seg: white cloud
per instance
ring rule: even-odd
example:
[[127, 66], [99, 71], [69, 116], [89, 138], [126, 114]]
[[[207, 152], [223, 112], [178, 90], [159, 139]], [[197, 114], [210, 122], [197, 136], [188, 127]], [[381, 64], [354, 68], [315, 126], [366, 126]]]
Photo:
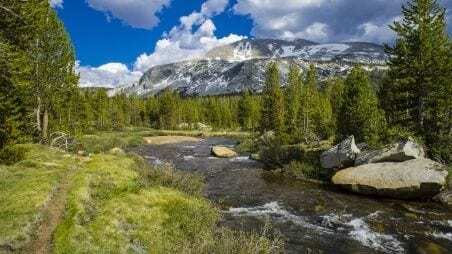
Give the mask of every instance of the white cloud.
[[359, 40], [378, 42], [384, 42], [392, 38], [393, 34], [387, 26], [392, 21], [400, 14], [402, 0], [397, 1], [391, 0], [376, 0], [372, 1], [352, 0], [287, 0], [281, 5], [281, 1], [263, 0], [237, 0], [237, 4], [233, 8], [236, 14], [249, 16], [253, 21], [253, 27], [252, 34], [258, 37], [285, 38], [303, 38], [321, 42]]
[[394, 33], [389, 27], [389, 25], [393, 23], [394, 21], [399, 19], [401, 17], [395, 17], [395, 18], [381, 25], [376, 24], [372, 22], [368, 22], [358, 26], [359, 34], [350, 38], [349, 41], [370, 41], [385, 42], [389, 42], [393, 40], [394, 38]]
[[128, 85], [135, 83], [140, 79], [143, 73], [135, 71], [130, 71], [127, 66], [121, 63], [109, 63], [98, 67], [82, 66], [77, 66], [77, 70], [80, 75], [80, 81], [79, 83], [81, 87], [104, 87], [113, 88], [121, 86]]
[[[142, 74], [154, 66], [192, 59], [202, 58], [210, 50], [215, 47], [232, 43], [243, 39], [247, 37], [232, 34], [222, 38], [217, 38], [215, 35], [216, 27], [211, 18], [223, 12], [228, 4], [228, 0], [207, 0], [201, 7], [200, 12], [194, 12], [189, 15], [180, 18], [180, 24], [174, 27], [168, 32], [157, 42], [153, 53], [148, 54], [144, 53], [137, 58], [132, 72], [126, 65], [119, 63], [112, 63], [96, 67], [78, 67], [80, 74], [80, 85], [83, 87], [116, 87], [134, 83], [138, 81]], [[95, 0], [87, 0], [92, 2]]]
[[306, 28], [302, 31], [294, 33], [290, 31], [284, 31], [284, 33], [282, 33], [281, 37], [285, 39], [307, 38], [311, 40], [318, 41], [328, 41], [329, 27], [327, 24], [316, 22]]
[[[86, 0], [90, 7], [99, 11], [105, 12], [108, 19], [111, 16], [117, 18], [121, 20], [125, 23], [131, 26], [136, 28], [151, 29], [155, 27], [160, 21], [156, 14], [161, 11], [164, 7], [168, 7], [171, 0]], [[52, 0], [57, 1], [59, 0]]]
[[63, 0], [49, 0], [50, 6], [53, 8], [62, 8], [63, 6]]
[[233, 34], [222, 38], [217, 38], [215, 35], [216, 26], [210, 18], [221, 13], [222, 13], [228, 4], [228, 0], [209, 0], [202, 5], [200, 12], [194, 12], [189, 15], [180, 18], [180, 25], [172, 28], [169, 33], [166, 33], [162, 39], [157, 42], [154, 52], [150, 54], [143, 54], [139, 56], [134, 66], [135, 70], [143, 72], [154, 66], [164, 64], [191, 59], [201, 58], [210, 50], [215, 47], [231, 43], [245, 38], [245, 37]]

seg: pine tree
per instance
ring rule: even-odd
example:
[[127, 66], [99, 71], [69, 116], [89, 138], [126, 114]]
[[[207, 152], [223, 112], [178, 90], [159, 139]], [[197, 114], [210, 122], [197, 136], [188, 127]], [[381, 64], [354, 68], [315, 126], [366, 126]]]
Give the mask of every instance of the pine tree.
[[391, 27], [397, 34], [396, 44], [392, 47], [387, 46], [387, 52], [393, 56], [389, 62], [389, 76], [381, 92], [382, 102], [389, 122], [402, 127], [407, 126], [409, 130], [424, 138], [433, 157], [446, 161], [451, 161], [450, 155], [452, 140], [451, 100], [452, 94], [451, 64], [450, 41], [447, 34], [445, 14], [445, 9], [440, 7], [436, 0], [411, 0], [402, 8], [403, 20], [395, 23]]
[[315, 133], [315, 127], [313, 123], [314, 114], [316, 111], [316, 103], [318, 103], [317, 77], [317, 72], [314, 65], [311, 64], [308, 71], [306, 75], [304, 84], [302, 88], [301, 99], [301, 104], [299, 112], [299, 126], [301, 126], [300, 134], [306, 143], [309, 143], [313, 139], [318, 139]]
[[20, 99], [18, 90], [13, 83], [13, 74], [11, 68], [11, 47], [2, 41], [0, 36], [0, 55], [2, 56], [0, 59], [0, 150], [15, 139], [17, 135], [18, 126], [20, 125], [19, 119], [20, 115], [17, 109], [21, 106], [18, 100]]
[[37, 125], [40, 135], [41, 140], [45, 142], [49, 134], [49, 121], [52, 121], [50, 113], [55, 110], [54, 106], [55, 100], [65, 94], [73, 92], [78, 82], [78, 78], [75, 74], [74, 70], [75, 64], [75, 53], [71, 42], [62, 22], [52, 8], [46, 4], [41, 3], [35, 11], [36, 33], [30, 43], [30, 48], [29, 52], [33, 67], [32, 76], [32, 84], [31, 88], [33, 92], [35, 100]]
[[252, 94], [251, 94], [250, 90], [247, 89], [242, 95], [239, 102], [238, 116], [240, 125], [241, 125], [243, 130], [249, 130], [253, 129], [252, 108], [253, 106]]
[[448, 62], [446, 67], [447, 71], [433, 84], [432, 89], [428, 97], [428, 102], [427, 106], [428, 110], [427, 114], [428, 116], [427, 120], [426, 141], [429, 146], [430, 150], [429, 152], [433, 159], [446, 163], [452, 163], [452, 42], [449, 42], [449, 49], [447, 54]]
[[381, 136], [385, 128], [385, 123], [383, 111], [378, 106], [378, 100], [372, 87], [367, 73], [360, 67], [355, 67], [347, 77], [343, 93], [343, 100], [338, 117], [338, 133], [337, 137], [340, 141], [350, 135], [354, 135], [359, 142], [366, 142], [370, 145], [375, 146], [379, 144]]
[[169, 90], [165, 90], [159, 99], [159, 128], [164, 129], [175, 129], [179, 121], [179, 112], [178, 108], [179, 104], [179, 96], [176, 92]]
[[394, 23], [391, 27], [397, 36], [394, 46], [386, 46], [388, 54], [393, 55], [388, 63], [390, 69], [388, 77], [381, 92], [382, 104], [386, 112], [389, 123], [407, 127], [422, 138], [431, 127], [426, 125], [429, 121], [431, 109], [436, 104], [434, 92], [439, 86], [448, 86], [451, 82], [441, 82], [450, 71], [447, 63], [449, 55], [445, 16], [445, 9], [440, 7], [436, 0], [410, 0], [402, 9], [403, 19]]
[[318, 92], [315, 101], [312, 119], [312, 123], [314, 127], [314, 131], [319, 140], [323, 140], [327, 139], [333, 135], [335, 131], [335, 125], [334, 121], [335, 119], [333, 113], [333, 108], [328, 96], [322, 92]]
[[330, 103], [332, 112], [332, 116], [331, 129], [333, 134], [337, 133], [337, 124], [340, 120], [339, 117], [339, 113], [344, 97], [343, 93], [344, 91], [344, 79], [340, 78], [331, 78], [333, 79], [329, 79], [326, 83], [325, 95], [328, 99]]
[[264, 90], [263, 92], [261, 128], [261, 132], [274, 131], [279, 136], [284, 134], [284, 99], [283, 94], [281, 89], [279, 69], [277, 63], [271, 63], [268, 68], [266, 74], [266, 80]]
[[33, 33], [32, 26], [28, 25], [24, 17], [25, 9], [30, 4], [12, 0], [5, 0], [0, 3], [0, 149], [7, 144], [14, 143], [21, 139], [27, 139], [26, 136], [32, 132], [28, 129], [31, 127], [27, 118], [28, 114], [27, 110], [26, 91], [25, 87], [29, 87], [29, 79], [31, 65], [26, 53], [28, 36]]
[[300, 70], [295, 64], [291, 64], [288, 76], [288, 86], [286, 90], [286, 125], [287, 133], [291, 134], [292, 138], [296, 131], [298, 129], [300, 104], [302, 87], [302, 83], [301, 79]]

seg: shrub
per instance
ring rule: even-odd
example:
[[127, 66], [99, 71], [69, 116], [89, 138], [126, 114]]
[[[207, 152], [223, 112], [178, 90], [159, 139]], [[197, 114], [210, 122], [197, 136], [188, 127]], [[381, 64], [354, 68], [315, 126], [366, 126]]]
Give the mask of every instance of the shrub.
[[288, 153], [284, 148], [281, 141], [276, 138], [267, 140], [265, 144], [260, 146], [259, 156], [261, 161], [265, 165], [265, 169], [270, 170], [281, 168], [289, 161]]
[[286, 167], [288, 172], [298, 177], [323, 181], [330, 181], [330, 180], [332, 176], [332, 171], [324, 169], [320, 166], [317, 164], [315, 164], [308, 162], [293, 161]]
[[280, 237], [270, 237], [266, 229], [260, 234], [250, 233], [238, 231], [234, 231], [223, 227], [218, 230], [213, 238], [208, 240], [204, 238], [204, 242], [197, 245], [186, 249], [187, 251], [183, 250], [182, 253], [190, 253], [189, 249], [193, 253], [202, 253], [227, 254], [231, 253], [246, 254], [263, 254], [284, 253], [284, 243]]
[[204, 187], [204, 183], [203, 179], [199, 176], [195, 175], [189, 173], [176, 171], [173, 167], [167, 165], [165, 166], [156, 167], [148, 173], [147, 178], [150, 182], [155, 184], [176, 189], [185, 193], [196, 196], [200, 196]]
[[387, 143], [391, 143], [398, 142], [402, 140], [414, 139], [417, 143], [422, 144], [425, 142], [422, 139], [417, 137], [415, 133], [405, 128], [396, 126], [394, 126], [386, 129], [384, 137], [384, 142]]
[[242, 140], [236, 148], [236, 151], [239, 153], [256, 153], [259, 149], [258, 145], [255, 139], [253, 138], [249, 138]]
[[321, 153], [327, 150], [330, 146], [329, 142], [322, 143], [312, 146], [299, 144], [297, 145], [281, 145], [281, 143], [275, 140], [261, 147], [260, 154], [263, 163], [267, 166], [267, 169], [274, 169], [281, 168], [293, 161], [298, 161], [311, 164], [320, 167], [320, 160], [319, 160]]
[[23, 147], [19, 146], [9, 146], [0, 150], [0, 164], [11, 165], [21, 161], [25, 159], [25, 155], [27, 151], [28, 150]]
[[190, 195], [200, 196], [205, 185], [202, 177], [191, 173], [179, 171], [175, 170], [171, 165], [151, 166], [141, 157], [133, 154], [128, 155], [135, 160], [137, 166], [136, 171], [141, 175], [140, 180], [142, 185], [150, 187], [155, 186], [161, 186], [175, 189]]

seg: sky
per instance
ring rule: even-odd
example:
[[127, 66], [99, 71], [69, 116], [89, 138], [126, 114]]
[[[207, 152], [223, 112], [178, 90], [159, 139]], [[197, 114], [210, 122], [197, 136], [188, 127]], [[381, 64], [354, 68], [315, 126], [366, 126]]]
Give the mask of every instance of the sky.
[[[400, 18], [401, 5], [405, 0], [227, 0], [48, 0], [63, 21], [72, 39], [76, 52], [81, 86], [97, 86], [116, 87], [136, 82], [147, 70], [154, 66], [184, 60], [200, 58], [212, 48], [231, 43], [247, 38], [274, 38], [291, 40], [301, 38], [323, 43], [350, 41], [362, 41], [378, 43], [390, 42], [394, 36], [388, 25]], [[446, 8], [448, 19], [452, 22], [452, 0], [440, 0], [441, 5]], [[452, 35], [452, 24], [448, 30]]]

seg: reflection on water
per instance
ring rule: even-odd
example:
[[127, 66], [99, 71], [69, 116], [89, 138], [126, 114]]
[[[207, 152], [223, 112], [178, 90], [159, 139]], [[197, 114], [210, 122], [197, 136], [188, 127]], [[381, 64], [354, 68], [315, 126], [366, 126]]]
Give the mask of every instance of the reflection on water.
[[207, 185], [204, 195], [218, 204], [223, 210], [223, 225], [233, 228], [261, 232], [268, 223], [272, 232], [286, 239], [286, 253], [430, 253], [434, 251], [438, 253], [452, 253], [452, 213], [435, 203], [422, 203], [372, 198], [350, 194], [334, 188], [275, 176], [263, 173], [260, 163], [248, 159], [247, 155], [229, 159], [213, 158], [209, 152], [212, 145], [234, 146], [237, 142], [224, 138], [210, 138], [197, 143], [186, 143], [156, 146], [143, 146], [133, 150], [142, 155], [151, 163], [169, 162], [175, 165], [177, 169], [201, 173], [206, 177]]

